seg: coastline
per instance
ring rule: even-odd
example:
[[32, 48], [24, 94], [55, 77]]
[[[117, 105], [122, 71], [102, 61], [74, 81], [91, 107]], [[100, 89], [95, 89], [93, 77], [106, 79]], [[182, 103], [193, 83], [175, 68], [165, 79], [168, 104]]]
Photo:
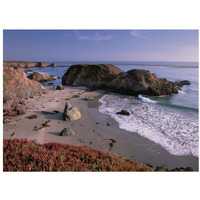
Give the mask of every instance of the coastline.
[[[177, 167], [192, 167], [194, 171], [198, 171], [198, 158], [190, 156], [175, 156], [170, 154], [159, 145], [137, 134], [120, 129], [116, 121], [109, 116], [103, 114], [98, 111], [98, 105], [101, 104], [97, 101], [104, 93], [104, 91], [96, 90], [98, 91], [87, 91], [85, 87], [78, 87], [64, 86], [66, 90], [53, 90], [52, 87], [45, 87], [46, 93], [27, 100], [26, 109], [26, 114], [12, 119], [12, 122], [3, 125], [4, 127], [4, 139], [9, 138], [26, 138], [30, 140], [33, 139], [40, 143], [56, 142], [78, 146], [89, 146], [95, 149], [125, 157], [148, 165], [154, 169], [158, 166], [164, 167], [170, 170]], [[62, 119], [62, 115], [66, 101], [76, 107], [81, 111], [82, 117], [75, 121], [66, 122]], [[76, 134], [74, 136], [62, 137], [59, 134], [66, 126], [74, 130]], [[52, 112], [56, 110], [59, 113], [49, 114], [45, 114], [40, 111]], [[48, 123], [49, 127], [41, 127], [41, 124], [51, 120]], [[36, 119], [28, 119], [33, 114], [39, 115]], [[86, 97], [94, 98], [94, 101], [86, 101]], [[33, 127], [41, 128], [36, 131]]]

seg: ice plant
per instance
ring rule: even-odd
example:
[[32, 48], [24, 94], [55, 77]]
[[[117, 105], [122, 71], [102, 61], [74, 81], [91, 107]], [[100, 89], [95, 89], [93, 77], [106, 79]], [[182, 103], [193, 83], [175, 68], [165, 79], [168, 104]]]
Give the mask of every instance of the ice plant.
[[3, 144], [3, 170], [6, 171], [152, 171], [148, 167], [137, 162], [130, 160], [114, 155], [96, 150], [89, 147], [79, 147], [70, 145], [55, 143], [39, 144], [35, 141], [31, 141], [19, 139], [4, 139]]

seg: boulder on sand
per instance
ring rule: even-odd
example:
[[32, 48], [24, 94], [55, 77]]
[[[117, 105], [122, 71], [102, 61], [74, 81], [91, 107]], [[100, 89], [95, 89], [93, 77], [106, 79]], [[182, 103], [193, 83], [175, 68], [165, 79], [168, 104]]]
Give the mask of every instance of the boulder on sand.
[[72, 129], [68, 128], [64, 128], [60, 133], [59, 136], [70, 136], [75, 135], [75, 133]]
[[41, 74], [37, 72], [35, 72], [31, 73], [28, 77], [29, 79], [34, 80], [39, 82], [43, 82], [52, 81], [56, 79], [52, 76], [50, 76], [46, 74]]
[[64, 90], [64, 86], [61, 84], [60, 84], [56, 86], [56, 90]]
[[64, 120], [69, 121], [73, 121], [78, 119], [81, 118], [81, 114], [79, 110], [75, 107], [73, 107], [67, 102], [66, 101], [65, 108], [63, 114], [63, 116]]

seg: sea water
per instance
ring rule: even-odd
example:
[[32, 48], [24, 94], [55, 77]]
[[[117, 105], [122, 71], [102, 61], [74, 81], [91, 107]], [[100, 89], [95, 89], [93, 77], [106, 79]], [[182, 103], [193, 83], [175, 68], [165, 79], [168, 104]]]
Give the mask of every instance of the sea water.
[[[156, 74], [160, 78], [165, 78], [172, 81], [183, 80], [190, 80], [191, 85], [182, 87], [178, 94], [175, 94], [157, 97], [150, 97], [142, 95], [136, 97], [111, 93], [105, 95], [98, 101], [102, 102], [98, 110], [102, 113], [110, 116], [118, 122], [119, 128], [124, 129], [130, 132], [136, 132], [142, 136], [160, 145], [173, 155], [190, 155], [198, 157], [199, 136], [198, 132], [199, 126], [198, 122], [199, 102], [198, 63], [180, 62], [85, 62], [87, 63], [108, 63], [113, 64], [122, 70], [127, 71], [133, 69], [144, 69]], [[59, 65], [67, 65], [69, 66], [73, 64], [84, 63], [84, 62], [54, 62], [58, 67], [36, 68], [30, 68], [34, 71], [62, 77], [69, 67], [59, 67]], [[128, 111], [132, 114], [128, 116], [117, 115], [116, 113], [123, 109]], [[61, 83], [61, 78], [51, 82], [56, 85]]]

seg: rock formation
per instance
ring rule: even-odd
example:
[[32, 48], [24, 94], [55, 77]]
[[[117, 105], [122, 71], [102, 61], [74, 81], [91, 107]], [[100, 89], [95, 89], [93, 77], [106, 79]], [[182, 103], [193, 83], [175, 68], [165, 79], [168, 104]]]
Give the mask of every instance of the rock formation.
[[4, 97], [11, 96], [19, 97], [20, 98], [32, 96], [38, 93], [43, 90], [43, 86], [37, 82], [29, 79], [26, 76], [25, 72], [19, 67], [10, 67], [4, 66], [3, 69], [3, 91]]
[[73, 107], [67, 102], [66, 101], [65, 108], [63, 114], [63, 116], [64, 120], [69, 121], [77, 120], [77, 119], [81, 118], [81, 114], [79, 110], [75, 107]]
[[124, 94], [134, 95], [136, 96], [139, 94], [143, 94], [155, 96], [164, 95], [175, 93], [178, 93], [178, 91], [175, 87], [175, 83], [172, 82], [165, 79], [159, 79], [156, 74], [150, 72], [146, 70], [134, 69], [129, 71], [121, 73], [114, 79], [109, 83], [108, 82], [108, 87], [111, 91], [118, 92]]
[[12, 67], [4, 66], [3, 69], [3, 108], [4, 122], [8, 122], [11, 117], [18, 115], [25, 114], [25, 109], [24, 111], [23, 106], [25, 103], [22, 99], [22, 98], [27, 97], [29, 97], [39, 93], [43, 90], [43, 87], [38, 82], [30, 80], [27, 78], [25, 73], [22, 68], [18, 67]]
[[52, 81], [56, 79], [52, 76], [50, 76], [46, 74], [41, 74], [37, 72], [35, 72], [31, 73], [28, 77], [29, 79], [40, 82], [43, 82]]
[[70, 136], [75, 135], [75, 133], [72, 129], [68, 128], [64, 128], [60, 133], [59, 136]]
[[62, 84], [58, 84], [60, 85], [57, 85], [55, 89], [58, 90], [64, 90], [64, 86]]
[[34, 62], [18, 61], [4, 61], [3, 64], [10, 67], [15, 67], [15, 66], [23, 68], [27, 68], [42, 67], [47, 67], [48, 65], [48, 63], [42, 62]]
[[116, 67], [112, 65], [108, 64], [85, 64], [81, 65], [72, 65], [67, 71], [62, 78], [62, 85], [85, 86], [95, 89], [103, 89], [124, 94], [132, 95], [136, 96], [139, 94], [143, 94], [155, 96], [172, 94], [173, 93], [178, 93], [178, 89], [175, 83], [162, 78], [159, 79], [156, 74], [150, 72], [146, 70], [135, 69], [125, 72], [122, 71]]
[[122, 71], [113, 65], [109, 64], [83, 64], [79, 65], [72, 65], [67, 71], [62, 78], [62, 84], [65, 85], [81, 86], [85, 86], [93, 88], [99, 88], [97, 89], [105, 88], [109, 81], [110, 82], [111, 81]]

